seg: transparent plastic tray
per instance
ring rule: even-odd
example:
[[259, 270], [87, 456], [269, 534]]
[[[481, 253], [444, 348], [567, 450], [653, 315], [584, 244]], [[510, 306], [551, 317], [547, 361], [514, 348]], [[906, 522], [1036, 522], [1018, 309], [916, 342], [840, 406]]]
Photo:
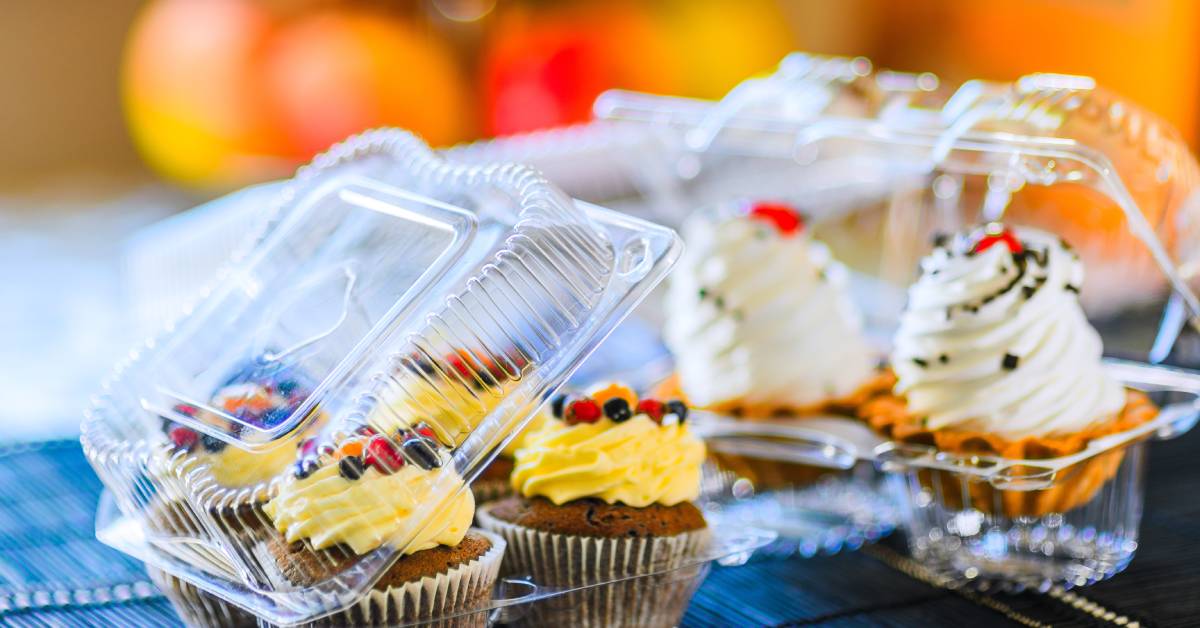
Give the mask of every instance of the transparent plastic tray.
[[[1048, 230], [1065, 237], [1082, 257], [1088, 273], [1081, 300], [1111, 354], [1135, 361], [1109, 365], [1131, 386], [1153, 389], [1158, 401], [1171, 403], [1156, 421], [1098, 441], [1079, 454], [1055, 461], [1011, 461], [947, 455], [908, 445], [881, 447], [888, 469], [906, 468], [898, 492], [914, 553], [944, 569], [949, 582], [1025, 586], [1085, 584], [1115, 573], [1132, 555], [1141, 510], [1143, 439], [1154, 432], [1167, 436], [1186, 430], [1195, 419], [1193, 406], [1171, 397], [1194, 397], [1190, 373], [1173, 373], [1147, 365], [1170, 357], [1185, 363], [1198, 357], [1181, 352], [1176, 341], [1185, 324], [1197, 325], [1195, 249], [1199, 168], [1177, 133], [1152, 115], [1102, 89], [1086, 77], [1036, 74], [1010, 84], [972, 81], [952, 89], [922, 75], [814, 73], [804, 88], [823, 92], [808, 111], [788, 117], [778, 105], [783, 78], [750, 82], [732, 98], [697, 118], [695, 105], [670, 98], [615, 92], [598, 100], [597, 113], [611, 120], [680, 130], [673, 163], [687, 165], [660, 198], [686, 199], [681, 217], [726, 201], [763, 199], [790, 202], [805, 212], [809, 229], [851, 272], [850, 293], [867, 319], [867, 332], [885, 355], [920, 258], [930, 250], [933, 237], [993, 221]], [[877, 453], [808, 424], [787, 435], [775, 427], [749, 427], [718, 421], [714, 447], [736, 447], [768, 459], [798, 460], [844, 469], [857, 456]], [[1089, 503], [1063, 505], [1068, 512], [1053, 512], [1053, 489], [1067, 476], [1102, 459], [1114, 472]], [[1064, 554], [1025, 540], [1046, 534], [1043, 517], [1022, 516], [1004, 500], [1038, 500], [1051, 523], [1069, 521], [1064, 536], [1083, 530], [1084, 542], [1070, 541]], [[814, 172], [828, 179], [825, 187], [805, 185]], [[978, 543], [979, 521], [991, 535]], [[1107, 515], [1115, 508], [1123, 514], [1119, 521]]]
[[[532, 169], [516, 165], [458, 166], [447, 164], [407, 133], [382, 129], [349, 140], [317, 159], [280, 191], [233, 262], [193, 308], [121, 365], [87, 412], [81, 431], [85, 452], [121, 510], [159, 544], [263, 593], [271, 608], [258, 609], [263, 616], [301, 621], [354, 602], [418, 533], [430, 514], [463, 490], [503, 444], [665, 274], [680, 252], [678, 237], [669, 229], [571, 201]], [[257, 506], [275, 494], [291, 467], [272, 479], [235, 486], [217, 477], [223, 454], [240, 456], [239, 469], [275, 457], [295, 461], [302, 437], [315, 434], [339, 444], [364, 423], [374, 428], [407, 463], [425, 470], [414, 478], [431, 497], [413, 507], [411, 528], [399, 531], [385, 545], [362, 556], [344, 556], [351, 566], [311, 586], [288, 585], [283, 566], [256, 555], [251, 536], [270, 533], [271, 525]], [[287, 395], [289, 404], [267, 419], [242, 412], [250, 396], [213, 399], [231, 372], [250, 372], [252, 382], [285, 367], [315, 384], [302, 387], [272, 381], [269, 390]], [[172, 441], [176, 428], [191, 430], [190, 449]], [[432, 430], [412, 448], [408, 434], [424, 426]], [[419, 394], [420, 404], [400, 404]]]
[[[637, 574], [614, 571], [598, 575], [576, 586], [548, 586], [525, 574], [507, 574], [498, 580], [488, 601], [450, 615], [438, 616], [429, 622], [473, 625], [510, 624], [525, 625], [610, 625], [613, 612], [620, 612], [618, 625], [672, 625], [680, 620], [690, 598], [714, 562], [727, 567], [745, 563], [756, 550], [773, 542], [776, 533], [720, 517], [722, 505], [737, 500], [728, 493], [717, 494], [723, 487], [710, 486], [700, 502], [709, 521], [709, 541], [701, 551], [668, 565], [640, 565]], [[200, 625], [242, 619], [273, 625], [293, 625], [321, 618], [268, 611], [270, 594], [219, 574], [220, 566], [198, 564], [193, 556], [180, 556], [147, 537], [142, 526], [119, 510], [109, 491], [103, 494], [97, 516], [97, 537], [104, 543], [146, 563], [151, 575], [183, 615]], [[328, 619], [336, 623], [347, 620], [331, 608]]]

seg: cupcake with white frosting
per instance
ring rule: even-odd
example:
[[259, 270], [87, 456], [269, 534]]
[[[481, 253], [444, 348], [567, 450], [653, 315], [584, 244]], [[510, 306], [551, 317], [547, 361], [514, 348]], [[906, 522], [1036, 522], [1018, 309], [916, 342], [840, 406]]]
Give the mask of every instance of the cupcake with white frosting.
[[[895, 440], [933, 445], [943, 451], [995, 455], [1012, 459], [1050, 458], [1078, 452], [1093, 438], [1122, 430], [1153, 417], [1157, 411], [1143, 394], [1125, 389], [1103, 369], [1101, 338], [1085, 317], [1079, 301], [1084, 279], [1082, 262], [1066, 242], [1050, 234], [1030, 229], [1009, 230], [996, 223], [973, 232], [939, 239], [933, 252], [921, 261], [921, 278], [910, 288], [908, 303], [897, 330], [890, 362], [898, 380], [892, 393], [866, 403], [860, 413], [873, 427]], [[1120, 462], [1121, 450], [1114, 450], [1069, 469], [1054, 487], [1041, 491], [1004, 491], [1004, 509], [1010, 514], [1040, 514], [1065, 510], [1087, 502]], [[990, 490], [978, 482], [971, 490]]]
[[801, 214], [783, 204], [759, 203], [728, 217], [698, 216], [685, 226], [686, 253], [673, 274], [666, 302], [665, 338], [676, 359], [675, 385], [691, 406], [747, 416], [800, 415], [827, 412], [852, 412], [867, 392], [878, 387], [877, 357], [862, 332], [861, 315], [846, 294], [846, 269], [832, 260], [828, 248], [808, 237]]

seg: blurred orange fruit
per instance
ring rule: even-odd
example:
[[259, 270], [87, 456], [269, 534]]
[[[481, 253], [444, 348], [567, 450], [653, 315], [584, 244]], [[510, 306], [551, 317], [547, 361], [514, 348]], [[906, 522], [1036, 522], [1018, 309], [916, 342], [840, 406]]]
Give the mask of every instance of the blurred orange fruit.
[[129, 33], [122, 72], [122, 96], [131, 135], [148, 164], [165, 178], [193, 187], [227, 188], [281, 175], [334, 142], [371, 127], [393, 125], [412, 129], [437, 145], [463, 140], [473, 129], [468, 119], [467, 86], [448, 46], [412, 26], [406, 18], [349, 7], [273, 10], [268, 4], [244, 0], [158, 0], [145, 6]]

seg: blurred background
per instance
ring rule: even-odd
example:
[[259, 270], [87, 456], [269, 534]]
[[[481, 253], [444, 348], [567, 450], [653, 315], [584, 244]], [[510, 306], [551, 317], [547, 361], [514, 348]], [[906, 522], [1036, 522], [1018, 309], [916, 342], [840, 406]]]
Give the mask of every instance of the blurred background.
[[316, 152], [356, 131], [386, 124], [411, 128], [439, 146], [586, 121], [596, 95], [611, 87], [716, 99], [747, 76], [768, 71], [790, 50], [868, 57], [880, 68], [934, 72], [950, 85], [972, 78], [1011, 79], [1036, 71], [1086, 74], [1174, 123], [1193, 147], [1197, 141], [1200, 4], [1189, 0], [1008, 0], [1004, 1], [888, 0], [662, 0], [658, 2], [513, 0], [62, 0], [5, 3], [0, 21], [0, 138], [0, 395], [10, 400], [0, 412], [0, 432], [11, 438], [73, 432], [81, 409], [113, 363], [145, 332], [134, 327], [122, 294], [121, 248], [133, 231], [209, 198], [249, 184], [284, 177]]

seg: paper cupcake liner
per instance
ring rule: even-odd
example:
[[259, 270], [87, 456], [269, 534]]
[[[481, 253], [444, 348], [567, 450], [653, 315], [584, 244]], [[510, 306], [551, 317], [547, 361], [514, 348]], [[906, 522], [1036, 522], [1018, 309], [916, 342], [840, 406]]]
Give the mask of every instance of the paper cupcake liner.
[[[1154, 418], [1159, 410], [1142, 392], [1127, 389], [1125, 407], [1114, 419], [1071, 435], [1037, 437], [1009, 440], [993, 434], [957, 429], [930, 430], [908, 413], [906, 401], [894, 395], [883, 395], [865, 404], [860, 414], [877, 432], [898, 442], [933, 446], [943, 452], [993, 456], [1017, 460], [1030, 460], [1054, 458], [1082, 451], [1093, 439], [1127, 430]], [[1088, 503], [1105, 483], [1114, 477], [1124, 457], [1126, 445], [1096, 455], [1059, 471], [1052, 486], [1040, 490], [1024, 491], [998, 489], [985, 482], [975, 481], [951, 472], [922, 469], [917, 471], [917, 478], [949, 509], [973, 508], [988, 514], [1002, 514], [1008, 516], [1041, 516], [1052, 513], [1063, 513]]]
[[585, 588], [536, 601], [514, 624], [535, 626], [550, 625], [590, 627], [647, 626], [672, 626], [678, 623], [697, 587], [707, 572], [707, 562], [690, 560], [699, 555], [709, 543], [709, 529], [686, 532], [669, 537], [637, 538], [590, 537], [546, 532], [509, 523], [492, 516], [487, 505], [477, 511], [480, 526], [503, 537], [510, 547], [503, 566], [505, 575], [528, 575], [540, 586], [554, 588]]
[[[491, 548], [480, 556], [439, 574], [385, 589], [372, 589], [352, 606], [318, 620], [311, 625], [340, 626], [391, 626], [415, 624], [440, 628], [487, 627], [489, 613], [487, 606], [505, 554], [506, 542], [501, 536], [484, 530], [471, 529], [476, 533], [486, 537], [491, 543]], [[258, 625], [258, 620], [250, 613], [163, 571], [149, 567], [150, 577], [162, 590], [188, 624], [197, 626]]]
[[[733, 400], [702, 408], [709, 411], [729, 415], [748, 420], [760, 420], [783, 417], [798, 417], [833, 414], [854, 417], [864, 403], [881, 394], [890, 392], [895, 383], [895, 375], [889, 370], [879, 371], [846, 396], [827, 399], [817, 403], [799, 406], [786, 404], [754, 402], [743, 400]], [[672, 398], [687, 400], [676, 372], [660, 384], [654, 391], [655, 396], [663, 399]]]

